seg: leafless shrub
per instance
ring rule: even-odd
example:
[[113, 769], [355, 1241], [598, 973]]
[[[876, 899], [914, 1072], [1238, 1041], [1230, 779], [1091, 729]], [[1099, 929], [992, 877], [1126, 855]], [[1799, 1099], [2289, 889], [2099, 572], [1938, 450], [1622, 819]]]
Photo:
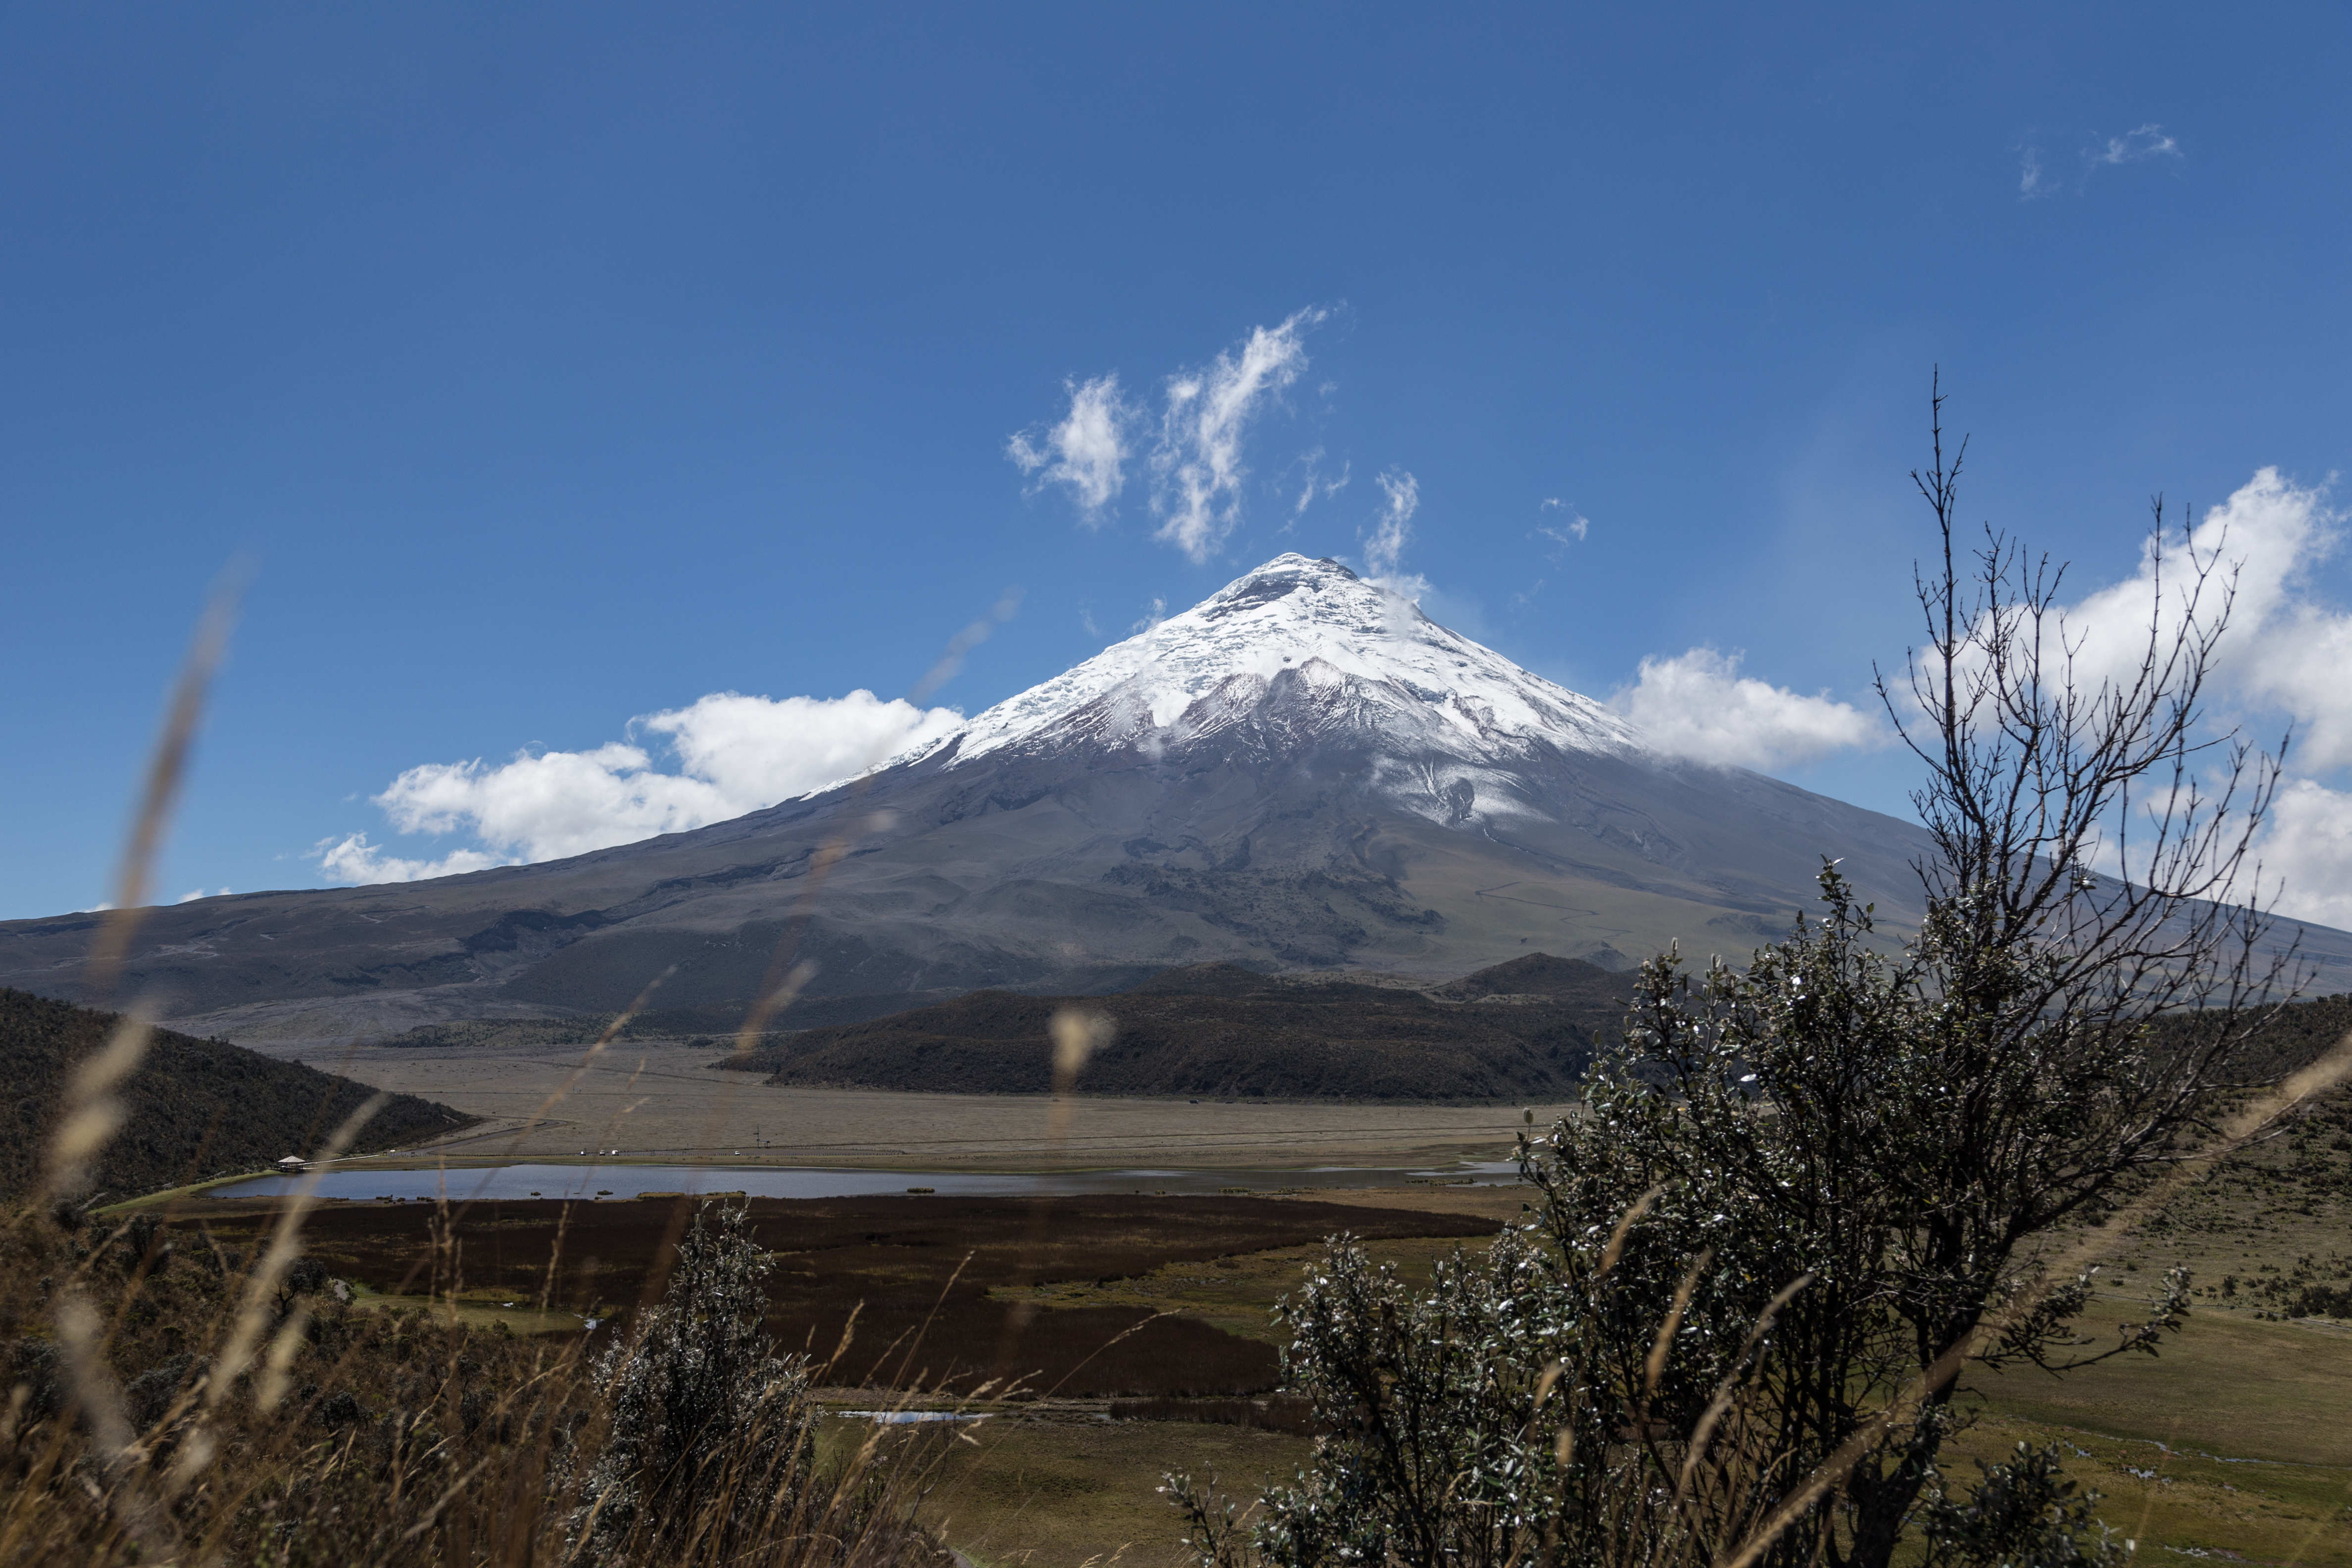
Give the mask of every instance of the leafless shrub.
[[1295, 1331], [1286, 1378], [1333, 1427], [1309, 1470], [1241, 1513], [1179, 1478], [1170, 1483], [1204, 1563], [1316, 1564], [1366, 1561], [1779, 1563], [1882, 1568], [1922, 1531], [1937, 1563], [2098, 1561], [2109, 1550], [2043, 1454], [1994, 1467], [1965, 1500], [1946, 1494], [1937, 1467], [1966, 1366], [2024, 1360], [2058, 1373], [2113, 1355], [2154, 1354], [2188, 1312], [2188, 1278], [2176, 1271], [2113, 1343], [2093, 1343], [2073, 1329], [2090, 1296], [2097, 1236], [2125, 1233], [2196, 1164], [2262, 1137], [2352, 1067], [2346, 1046], [2287, 1078], [2260, 1036], [2299, 980], [2294, 948], [2263, 910], [2252, 850], [2278, 777], [2276, 762], [2208, 723], [2201, 695], [2228, 623], [2232, 580], [2225, 562], [2165, 541], [2143, 635], [2119, 656], [2066, 626], [2058, 571], [1990, 530], [1972, 559], [1959, 541], [1957, 454], [1946, 461], [1937, 393], [1935, 463], [1917, 481], [1937, 521], [1940, 560], [1918, 583], [1929, 645], [1881, 695], [1927, 774], [1915, 802], [1935, 848], [1919, 868], [1926, 914], [1918, 931], [1895, 941], [1831, 864], [1819, 913], [1739, 972], [1716, 962], [1694, 978], [1671, 953], [1643, 967], [1620, 1058], [1594, 1074], [1580, 1116], [1521, 1146], [1539, 1212], [1482, 1265], [1458, 1259], [1418, 1294], [1342, 1244], [1285, 1310]]

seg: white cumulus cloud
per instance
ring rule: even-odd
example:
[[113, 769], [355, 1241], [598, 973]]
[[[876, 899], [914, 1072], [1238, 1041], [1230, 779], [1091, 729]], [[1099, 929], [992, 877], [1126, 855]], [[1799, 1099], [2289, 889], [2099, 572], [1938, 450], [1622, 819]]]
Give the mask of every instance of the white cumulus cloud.
[[1126, 433], [1132, 413], [1121, 396], [1116, 374], [1081, 382], [1066, 382], [1071, 403], [1065, 417], [1038, 437], [1029, 430], [1016, 434], [1008, 441], [1007, 455], [1024, 473], [1034, 476], [1033, 490], [1055, 484], [1066, 489], [1087, 523], [1097, 526], [1125, 485], [1124, 463], [1129, 455]]
[[1612, 703], [1641, 731], [1647, 742], [1660, 752], [1713, 763], [1771, 770], [1803, 763], [1839, 751], [1883, 743], [1886, 735], [1875, 717], [1824, 694], [1809, 696], [1738, 673], [1744, 656], [1701, 646], [1672, 658], [1644, 658], [1635, 682], [1615, 693]]
[[330, 879], [343, 882], [410, 880], [570, 856], [730, 819], [856, 775], [908, 747], [941, 737], [961, 721], [956, 711], [883, 700], [862, 689], [840, 699], [767, 698], [725, 691], [632, 721], [631, 733], [661, 736], [677, 766], [665, 772], [634, 738], [586, 751], [521, 754], [495, 766], [480, 761], [424, 764], [404, 771], [374, 801], [399, 834], [469, 837], [475, 842], [436, 858], [394, 856], [360, 832], [320, 844], [314, 852]]
[[2278, 793], [2261, 847], [2265, 892], [2283, 884], [2277, 905], [2279, 913], [2352, 930], [2352, 794], [2332, 790], [2312, 779], [2288, 780]]
[[2229, 626], [2219, 646], [2213, 677], [2221, 697], [2245, 712], [2282, 711], [2297, 725], [2294, 762], [2302, 768], [2330, 768], [2352, 763], [2352, 683], [2341, 675], [2352, 652], [2352, 616], [2322, 603], [2314, 594], [2313, 570], [2338, 542], [2338, 521], [2323, 489], [2295, 485], [2267, 466], [2221, 504], [2210, 508], [2188, 534], [2147, 541], [2134, 575], [2089, 594], [2064, 612], [2065, 636], [2078, 647], [2074, 665], [2078, 683], [2127, 682], [2135, 677], [2153, 625], [2168, 634], [2192, 614], [2186, 592], [2190, 555], [2216, 568], [2194, 615], [2209, 626], [2227, 603]]
[[[2077, 672], [2124, 680], [2134, 675], [2152, 622], [2170, 630], [2189, 612], [2179, 592], [2189, 552], [2218, 568], [2197, 615], [2207, 619], [2220, 612], [2221, 578], [2231, 580], [2229, 623], [2217, 649], [2210, 683], [2221, 710], [2242, 719], [2255, 742], [2275, 738], [2272, 724], [2293, 723], [2285, 777], [2257, 848], [2280, 914], [2352, 928], [2352, 796], [2326, 780], [2352, 765], [2352, 615], [2320, 597], [2315, 572], [2341, 542], [2341, 521], [2322, 488], [2298, 485], [2266, 466], [2182, 536], [2148, 542], [2134, 576], [2089, 595], [2067, 613], [2067, 632], [2084, 644]], [[2168, 596], [2158, 600], [2159, 571]]]
[[[2329, 507], [2326, 489], [2297, 484], [2267, 466], [2183, 531], [2167, 531], [2144, 542], [2136, 571], [2062, 606], [2057, 636], [2044, 636], [2052, 684], [2063, 678], [2061, 647], [2072, 650], [2071, 676], [2081, 691], [2134, 683], [2154, 632], [2160, 648], [2193, 616], [2209, 628], [2226, 609], [2228, 626], [2217, 643], [2203, 697], [2217, 721], [2236, 722], [2255, 743], [2273, 742], [2291, 724], [2294, 738], [2285, 758], [2288, 771], [2260, 842], [2267, 899], [2279, 885], [2277, 910], [2291, 917], [2352, 926], [2352, 795], [2334, 787], [2328, 777], [2352, 766], [2352, 615], [2322, 598], [2315, 571], [2340, 543], [2342, 517]], [[2210, 574], [2193, 606], [2189, 593], [2200, 566]]]
[[1247, 472], [1241, 459], [1244, 436], [1255, 415], [1297, 379], [1308, 364], [1302, 338], [1305, 331], [1324, 319], [1324, 310], [1298, 310], [1275, 329], [1256, 328], [1237, 350], [1222, 353], [1207, 368], [1169, 378], [1159, 435], [1150, 456], [1154, 512], [1164, 520], [1155, 536], [1175, 546], [1198, 564], [1206, 562], [1239, 521], [1242, 487]]
[[404, 858], [389, 854], [381, 847], [370, 844], [366, 832], [349, 834], [340, 840], [322, 840], [314, 851], [323, 874], [330, 882], [347, 885], [364, 885], [420, 880], [476, 871], [518, 862], [515, 857], [504, 857], [462, 848], [438, 859]]

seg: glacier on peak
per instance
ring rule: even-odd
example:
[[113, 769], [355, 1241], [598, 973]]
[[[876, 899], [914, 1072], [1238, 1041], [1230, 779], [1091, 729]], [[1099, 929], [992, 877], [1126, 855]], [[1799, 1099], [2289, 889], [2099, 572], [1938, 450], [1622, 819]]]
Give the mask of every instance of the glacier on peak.
[[1642, 749], [1638, 735], [1622, 719], [1588, 698], [1534, 675], [1498, 654], [1429, 619], [1416, 605], [1333, 562], [1291, 552], [1278, 555], [1187, 611], [1172, 616], [1057, 676], [986, 710], [952, 731], [887, 760], [886, 769], [936, 758], [950, 769], [994, 753], [1047, 749], [1081, 741], [1152, 750], [1215, 731], [1256, 711], [1277, 689], [1329, 714], [1334, 724], [1385, 731], [1393, 743], [1408, 737], [1465, 760], [1497, 760], [1539, 748], [1622, 754]]

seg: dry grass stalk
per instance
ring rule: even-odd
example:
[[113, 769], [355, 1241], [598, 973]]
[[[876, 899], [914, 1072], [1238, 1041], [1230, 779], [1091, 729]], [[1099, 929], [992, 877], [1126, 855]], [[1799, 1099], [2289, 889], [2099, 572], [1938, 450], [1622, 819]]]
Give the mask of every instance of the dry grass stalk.
[[[585, 1364], [583, 1338], [534, 1343], [466, 1331], [456, 1314], [464, 1282], [447, 1203], [441, 1205], [433, 1293], [447, 1310], [437, 1329], [424, 1313], [365, 1313], [314, 1292], [321, 1279], [298, 1276], [302, 1227], [322, 1174], [383, 1101], [378, 1096], [348, 1120], [319, 1152], [311, 1177], [280, 1213], [267, 1246], [240, 1267], [205, 1236], [206, 1253], [181, 1267], [152, 1217], [135, 1218], [89, 1244], [80, 1212], [51, 1200], [19, 1211], [0, 1246], [0, 1295], [44, 1309], [55, 1338], [17, 1342], [18, 1376], [0, 1424], [0, 1563], [451, 1564], [637, 1563], [659, 1542], [662, 1563], [875, 1564], [933, 1560], [937, 1549], [908, 1522], [925, 1472], [873, 1434], [829, 1469], [803, 1468], [809, 1484], [750, 1495], [763, 1437], [812, 1434], [818, 1417], [802, 1374], [763, 1390], [732, 1460], [682, 1518], [654, 1513], [593, 1546], [572, 1524], [595, 1509], [579, 1489], [610, 1419], [611, 1381]], [[233, 595], [216, 595], [182, 673], [129, 837], [115, 910], [93, 951], [93, 975], [110, 986], [135, 933], [210, 679], [225, 646]], [[142, 1060], [151, 1027], [134, 1012], [73, 1076], [47, 1164], [47, 1200], [81, 1191], [89, 1163], [123, 1128], [116, 1090]], [[160, 1344], [205, 1349], [169, 1356], [125, 1384], [113, 1363], [147, 1361]], [[651, 994], [651, 987], [590, 1051], [600, 1053]], [[93, 1300], [94, 1289], [110, 1282], [118, 1294], [110, 1318]], [[383, 1406], [372, 1419], [355, 1389]]]
[[119, 871], [113, 906], [91, 947], [86, 971], [89, 994], [102, 999], [112, 993], [123, 961], [148, 907], [155, 866], [181, 787], [211, 682], [226, 652], [242, 588], [244, 573], [233, 567], [211, 597], [182, 665], [162, 729], [146, 770], [139, 805], [132, 818]]
[[[860, 836], [885, 828], [887, 817], [860, 817], [856, 809], [870, 786], [874, 769], [887, 760], [892, 742], [881, 742], [868, 754], [850, 782], [849, 792], [835, 813], [835, 828], [814, 853], [795, 908], [787, 920], [760, 987], [738, 1033], [735, 1048], [740, 1054], [751, 1050], [772, 1018], [791, 1004], [816, 973], [814, 963], [794, 961], [829, 875]], [[963, 658], [1018, 607], [1019, 591], [1008, 590], [987, 615], [973, 621], [950, 639], [939, 658], [905, 695], [904, 700], [919, 706], [960, 669]]]
[[[823, 1466], [813, 1446], [821, 1414], [806, 1393], [833, 1365], [805, 1366], [761, 1390], [752, 1421], [730, 1434], [729, 1460], [694, 1490], [683, 1513], [652, 1513], [591, 1544], [577, 1523], [597, 1506], [585, 1486], [613, 1424], [615, 1375], [641, 1349], [627, 1342], [599, 1367], [585, 1356], [585, 1335], [532, 1342], [464, 1329], [445, 1313], [465, 1289], [462, 1276], [436, 1279], [434, 1311], [368, 1311], [343, 1305], [290, 1268], [298, 1216], [276, 1228], [251, 1260], [217, 1276], [202, 1258], [130, 1255], [128, 1225], [89, 1247], [58, 1309], [60, 1386], [47, 1393], [20, 1380], [0, 1440], [0, 1563], [505, 1564], [677, 1563], [870, 1563], [932, 1561], [933, 1546], [907, 1522], [937, 1454], [873, 1434]], [[78, 1242], [45, 1214], [26, 1210], [6, 1237], [8, 1289], [25, 1289], [26, 1270], [68, 1262]], [[153, 1371], [125, 1380], [109, 1360], [135, 1371], [154, 1355], [159, 1311], [179, 1342], [205, 1354], [163, 1363], [182, 1384], [175, 1395]], [[759, 1455], [787, 1440], [801, 1444], [792, 1487]], [[123, 1294], [113, 1332], [90, 1297], [110, 1281]]]

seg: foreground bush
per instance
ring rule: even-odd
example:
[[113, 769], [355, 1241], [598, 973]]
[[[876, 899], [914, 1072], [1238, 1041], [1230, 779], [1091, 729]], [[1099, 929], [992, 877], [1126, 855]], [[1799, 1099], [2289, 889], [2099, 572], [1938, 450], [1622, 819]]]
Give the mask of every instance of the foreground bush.
[[1937, 515], [1940, 561], [1918, 580], [1926, 642], [1900, 683], [1878, 682], [1890, 721], [1927, 774], [1913, 801], [1929, 835], [1916, 930], [1892, 934], [1830, 863], [1817, 913], [1738, 971], [1717, 960], [1694, 977], [1671, 952], [1643, 966], [1618, 1058], [1595, 1070], [1579, 1115], [1521, 1144], [1536, 1217], [1479, 1263], [1459, 1259], [1418, 1293], [1342, 1243], [1285, 1311], [1295, 1335], [1285, 1374], [1330, 1430], [1309, 1469], [1244, 1514], [1173, 1478], [1203, 1562], [1222, 1564], [1683, 1563], [1885, 1568], [1907, 1549], [1939, 1563], [2075, 1563], [2113, 1552], [2047, 1454], [2021, 1453], [1955, 1497], [1938, 1468], [1966, 1367], [2027, 1362], [2056, 1373], [2112, 1355], [2154, 1354], [2188, 1311], [2189, 1279], [2178, 1270], [2115, 1342], [2095, 1345], [2073, 1331], [2091, 1294], [2097, 1234], [2125, 1230], [2188, 1163], [2275, 1131], [2344, 1072], [2345, 1050], [2301, 1070], [2266, 1037], [2303, 975], [2266, 913], [2252, 853], [2279, 776], [2276, 763], [2206, 724], [2200, 696], [2228, 621], [2232, 585], [2219, 537], [2154, 535], [2144, 626], [2095, 646], [2067, 622], [2056, 571], [1991, 531], [1972, 547], [1958, 528], [1957, 474], [1937, 434], [1935, 466], [1916, 479]]

